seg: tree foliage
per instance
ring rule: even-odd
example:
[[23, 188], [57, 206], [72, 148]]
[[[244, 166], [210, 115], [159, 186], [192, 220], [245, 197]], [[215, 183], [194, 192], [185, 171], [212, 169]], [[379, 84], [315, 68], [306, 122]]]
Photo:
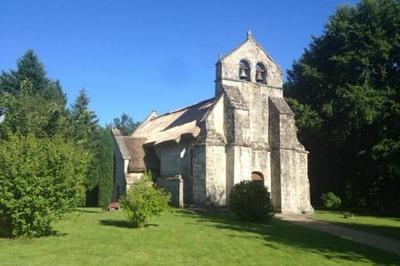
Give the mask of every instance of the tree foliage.
[[96, 134], [99, 127], [94, 113], [88, 110], [88, 98], [82, 91], [71, 110], [66, 109], [66, 99], [59, 82], [48, 79], [42, 64], [32, 51], [28, 51], [17, 63], [17, 69], [1, 73], [0, 78], [0, 106], [8, 109], [6, 120], [0, 126], [0, 233], [12, 237], [24, 235], [31, 235], [35, 236], [47, 234], [51, 231], [51, 222], [62, 217], [66, 213], [83, 204], [86, 186], [90, 181], [91, 168], [95, 152], [96, 143], [100, 143], [100, 135]]
[[25, 80], [29, 80], [31, 83], [31, 89], [34, 94], [38, 94], [48, 100], [52, 100], [65, 105], [66, 101], [66, 96], [63, 92], [59, 82], [50, 80], [46, 76], [46, 72], [43, 65], [39, 60], [37, 56], [32, 50], [28, 50], [17, 62], [17, 70], [12, 70], [9, 72], [3, 72], [0, 76], [0, 93], [4, 93], [7, 92], [13, 94], [17, 94], [20, 90], [20, 85], [21, 81]]
[[114, 118], [113, 123], [113, 127], [114, 127], [120, 130], [121, 134], [125, 136], [132, 134], [133, 131], [139, 126], [139, 122], [134, 122], [133, 118], [128, 115], [129, 114], [123, 113], [120, 118]]
[[6, 140], [0, 140], [0, 231], [8, 236], [35, 235], [42, 235], [50, 232], [50, 223], [72, 210], [83, 202], [84, 197], [83, 176], [86, 172], [87, 162], [87, 155], [84, 151], [65, 141], [62, 137], [56, 136], [52, 138], [38, 138], [31, 134], [26, 136], [12, 135]]
[[288, 81], [285, 85], [289, 103], [296, 113], [302, 141], [310, 151], [310, 178], [315, 198], [319, 198], [320, 192], [333, 191], [344, 197], [346, 203], [353, 206], [376, 207], [391, 209], [400, 209], [400, 168], [398, 162], [400, 153], [400, 2], [395, 0], [363, 0], [356, 7], [346, 6], [338, 8], [325, 27], [324, 33], [319, 37], [315, 37], [309, 47], [288, 73]]
[[97, 182], [99, 187], [98, 192], [99, 192], [98, 199], [98, 204], [103, 210], [107, 210], [108, 207], [111, 202], [112, 198], [113, 186], [113, 147], [112, 138], [111, 134], [109, 130], [102, 130], [100, 134], [100, 141], [99, 146], [97, 152], [98, 163], [97, 168], [97, 176], [98, 180]]
[[341, 199], [333, 193], [332, 192], [328, 192], [321, 195], [321, 199], [323, 207], [327, 209], [339, 209], [341, 206]]
[[19, 133], [17, 134], [26, 135], [29, 133], [39, 137], [50, 137], [62, 132], [64, 127], [68, 126], [68, 119], [66, 115], [65, 106], [55, 101], [50, 101], [33, 92], [33, 82], [27, 78], [20, 81], [18, 87], [18, 91], [13, 94], [5, 93], [1, 94], [0, 105], [8, 109], [7, 118], [0, 128], [1, 135], [6, 138], [8, 134]]
[[85, 180], [85, 187], [89, 190], [93, 189], [94, 187], [98, 185], [98, 180], [100, 163], [102, 163], [100, 156], [98, 153], [101, 145], [101, 129], [98, 124], [98, 119], [96, 115], [89, 107], [90, 100], [85, 90], [81, 89], [70, 108], [69, 112], [70, 116], [70, 120], [69, 137], [73, 139], [77, 145], [82, 147], [92, 155], [89, 163]]
[[73, 137], [78, 144], [82, 145], [87, 148], [90, 148], [93, 140], [99, 129], [98, 123], [98, 119], [95, 113], [89, 109], [89, 104], [90, 100], [85, 90], [81, 89], [79, 93], [71, 107], [70, 111], [71, 123], [71, 137]]

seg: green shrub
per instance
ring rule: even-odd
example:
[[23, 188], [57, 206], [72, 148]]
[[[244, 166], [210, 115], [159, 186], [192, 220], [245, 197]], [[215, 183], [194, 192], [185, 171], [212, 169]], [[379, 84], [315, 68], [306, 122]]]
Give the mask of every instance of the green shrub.
[[232, 190], [230, 195], [229, 202], [229, 207], [231, 211], [239, 217], [244, 220], [253, 221], [260, 221], [269, 220], [273, 215], [273, 211], [270, 199], [270, 194], [267, 189], [262, 182], [256, 181], [241, 181], [240, 183], [235, 185]]
[[51, 222], [60, 218], [67, 212], [71, 211], [84, 200], [84, 189], [83, 182], [88, 159], [84, 152], [59, 137], [49, 138], [37, 138], [31, 135], [24, 137], [11, 135], [8, 140], [1, 140], [0, 145], [0, 233], [8, 237], [25, 236], [39, 236], [49, 234], [51, 230]]
[[341, 207], [341, 199], [332, 192], [328, 192], [321, 195], [321, 198], [323, 206], [328, 209], [337, 209]]
[[150, 217], [160, 215], [163, 211], [169, 208], [168, 204], [170, 199], [170, 195], [166, 193], [161, 190], [154, 188], [148, 174], [141, 178], [141, 179], [133, 183], [129, 188], [126, 195], [121, 199], [121, 206], [127, 214], [129, 222], [131, 222], [134, 227], [143, 228], [147, 222]]
[[113, 148], [111, 132], [108, 130], [102, 130], [99, 137], [100, 141], [97, 153], [98, 160], [99, 164], [97, 167], [98, 191], [98, 204], [103, 210], [107, 210], [112, 200], [113, 186]]

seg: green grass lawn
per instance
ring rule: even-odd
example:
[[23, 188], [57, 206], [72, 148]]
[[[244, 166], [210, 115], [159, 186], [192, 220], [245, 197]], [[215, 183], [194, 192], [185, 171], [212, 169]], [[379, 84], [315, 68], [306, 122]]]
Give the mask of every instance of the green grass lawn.
[[151, 224], [143, 230], [129, 228], [123, 212], [102, 212], [97, 209], [85, 208], [70, 216], [68, 220], [57, 223], [54, 227], [58, 235], [47, 237], [27, 239], [0, 239], [0, 265], [17, 265], [125, 265], [140, 264], [197, 265], [343, 265], [370, 264], [399, 264], [400, 260], [398, 256], [330, 235], [274, 219], [270, 223], [262, 224], [240, 222], [230, 215], [211, 215], [197, 214], [182, 210], [176, 210], [151, 220]]
[[351, 218], [344, 218], [343, 212], [337, 211], [316, 211], [312, 218], [319, 220], [325, 221], [336, 224], [376, 234], [393, 238], [400, 240], [400, 217], [394, 217], [374, 216], [359, 214], [355, 214], [355, 216]]

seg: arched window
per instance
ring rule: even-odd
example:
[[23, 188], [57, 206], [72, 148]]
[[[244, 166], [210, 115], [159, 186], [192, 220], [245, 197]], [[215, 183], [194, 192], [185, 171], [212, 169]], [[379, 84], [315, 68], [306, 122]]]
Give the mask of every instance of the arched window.
[[256, 68], [256, 82], [259, 83], [266, 84], [266, 78], [267, 74], [265, 66], [261, 63], [257, 63]]
[[252, 174], [251, 178], [253, 182], [254, 181], [264, 181], [264, 176], [261, 172], [257, 171], [253, 171]]
[[250, 81], [250, 67], [249, 63], [245, 60], [241, 60], [239, 64], [239, 78], [242, 80]]

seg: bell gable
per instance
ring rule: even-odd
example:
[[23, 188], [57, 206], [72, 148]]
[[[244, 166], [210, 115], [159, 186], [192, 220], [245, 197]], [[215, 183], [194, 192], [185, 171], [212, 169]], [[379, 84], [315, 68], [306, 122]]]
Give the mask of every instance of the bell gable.
[[250, 31], [247, 34], [247, 38], [243, 43], [221, 58], [217, 63], [217, 67], [216, 80], [227, 80], [251, 82], [262, 84], [276, 88], [282, 88], [282, 74], [280, 68], [266, 52], [260, 44], [255, 40]]

